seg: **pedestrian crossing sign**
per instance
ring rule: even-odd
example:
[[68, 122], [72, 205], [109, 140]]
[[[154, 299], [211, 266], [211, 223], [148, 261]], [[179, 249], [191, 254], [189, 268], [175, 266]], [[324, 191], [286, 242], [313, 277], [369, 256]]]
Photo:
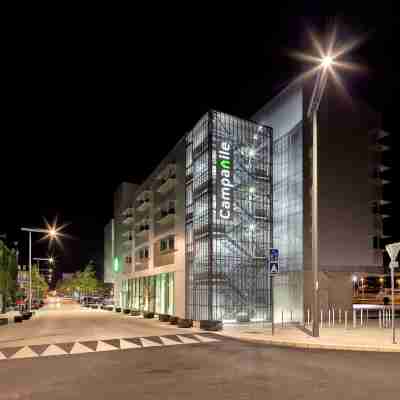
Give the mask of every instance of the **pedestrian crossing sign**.
[[275, 274], [279, 273], [279, 263], [277, 262], [270, 262], [270, 274]]

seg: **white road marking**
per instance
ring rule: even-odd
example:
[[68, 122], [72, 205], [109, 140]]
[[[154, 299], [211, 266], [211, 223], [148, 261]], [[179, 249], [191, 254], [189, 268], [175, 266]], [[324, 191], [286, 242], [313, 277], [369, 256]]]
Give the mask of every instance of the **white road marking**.
[[102, 351], [107, 351], [118, 350], [118, 348], [102, 341], [99, 341], [97, 344], [96, 350], [97, 352]]
[[85, 346], [78, 342], [75, 342], [71, 350], [70, 354], [80, 354], [84, 353], [93, 352], [93, 350]]
[[160, 343], [158, 343], [148, 340], [144, 338], [140, 338], [140, 339], [142, 343], [143, 347], [147, 347], [162, 346]]
[[199, 343], [199, 342], [191, 338], [185, 337], [186, 336], [177, 335], [177, 336], [183, 343], [188, 344], [192, 344]]
[[120, 340], [120, 348], [123, 349], [141, 348], [142, 347], [132, 342], [121, 339]]
[[160, 336], [160, 338], [163, 343], [163, 345], [169, 346], [172, 345], [178, 345], [183, 343], [178, 342], [168, 338]]
[[199, 341], [207, 343], [208, 342], [216, 342], [220, 341], [214, 338], [202, 336], [194, 334], [194, 338], [195, 336]]
[[26, 346], [16, 352], [12, 357], [9, 358], [13, 359], [24, 358], [29, 358], [38, 357], [38, 354], [33, 351], [30, 347]]
[[52, 344], [41, 354], [41, 357], [49, 356], [62, 355], [68, 354], [66, 351], [56, 345]]

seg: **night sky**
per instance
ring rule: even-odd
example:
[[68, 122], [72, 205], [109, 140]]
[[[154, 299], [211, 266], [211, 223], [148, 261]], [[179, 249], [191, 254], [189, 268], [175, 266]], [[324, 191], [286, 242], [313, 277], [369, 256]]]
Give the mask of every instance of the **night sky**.
[[[64, 231], [73, 237], [63, 240], [63, 249], [56, 248], [58, 271], [70, 272], [82, 267], [92, 258], [101, 267], [103, 247], [103, 228], [112, 215], [113, 192], [118, 184], [125, 180], [139, 183], [148, 175], [182, 135], [191, 128], [208, 109], [213, 108], [242, 117], [248, 117], [301, 72], [310, 66], [288, 56], [291, 51], [310, 51], [311, 44], [306, 31], [311, 28], [318, 34], [325, 33], [333, 19], [326, 16], [289, 16], [300, 11], [287, 9], [266, 14], [260, 10], [232, 10], [229, 14], [205, 7], [201, 10], [157, 9], [132, 11], [108, 10], [72, 13], [70, 17], [26, 23], [19, 21], [9, 33], [4, 58], [8, 73], [3, 74], [3, 91], [1, 156], [2, 176], [0, 202], [0, 233], [7, 232], [10, 240], [19, 240], [22, 262], [27, 264], [27, 237], [18, 233], [21, 226], [43, 226], [43, 216], [51, 222], [57, 214], [59, 222], [71, 224]], [[400, 198], [395, 189], [400, 171], [398, 127], [394, 122], [399, 113], [395, 95], [400, 90], [399, 63], [395, 57], [399, 50], [400, 20], [393, 10], [383, 9], [370, 16], [349, 17], [343, 12], [337, 14], [339, 38], [345, 41], [367, 34], [366, 40], [345, 59], [361, 63], [369, 69], [362, 72], [342, 72], [342, 76], [351, 96], [363, 98], [383, 114], [384, 127], [394, 135], [387, 142], [394, 147], [390, 155], [393, 169], [387, 175], [393, 182], [387, 193], [392, 199], [393, 218], [387, 229], [393, 231], [393, 239], [400, 240], [399, 215]], [[47, 245], [34, 244], [33, 257], [46, 257]], [[311, 6], [312, 1], [302, 12], [315, 13], [318, 9]]]

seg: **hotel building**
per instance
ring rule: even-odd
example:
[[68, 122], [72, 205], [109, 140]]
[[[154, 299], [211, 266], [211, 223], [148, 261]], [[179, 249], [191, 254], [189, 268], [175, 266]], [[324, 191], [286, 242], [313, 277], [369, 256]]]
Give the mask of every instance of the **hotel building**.
[[[306, 113], [311, 91], [303, 84], [285, 89], [247, 120], [213, 110], [204, 115], [182, 138], [141, 185], [123, 183], [117, 190], [114, 200], [114, 217], [105, 230], [105, 255], [105, 277], [115, 284], [115, 300], [121, 307], [170, 314], [195, 320], [238, 321], [280, 321], [283, 313], [285, 320], [303, 322], [306, 309], [311, 307], [311, 155], [312, 141], [311, 129]], [[385, 203], [382, 188], [387, 182], [378, 173], [385, 167], [380, 162], [380, 153], [387, 149], [378, 142], [385, 134], [380, 128], [380, 116], [360, 102], [347, 103], [329, 86], [318, 113], [319, 139], [318, 151], [319, 191], [320, 302], [322, 309], [333, 305], [346, 309], [351, 309], [353, 273], [378, 273], [382, 265], [381, 250], [373, 246], [383, 238], [381, 205]], [[268, 266], [269, 248], [279, 248], [279, 273], [271, 279]]]

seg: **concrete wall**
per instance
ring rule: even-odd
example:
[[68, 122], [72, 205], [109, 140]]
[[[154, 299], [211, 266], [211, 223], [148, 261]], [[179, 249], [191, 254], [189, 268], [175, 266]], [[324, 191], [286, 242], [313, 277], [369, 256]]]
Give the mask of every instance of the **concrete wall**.
[[360, 270], [364, 266], [371, 266], [375, 265], [372, 237], [373, 229], [373, 218], [371, 202], [375, 197], [375, 191], [374, 186], [371, 182], [370, 145], [369, 133], [373, 130], [379, 128], [380, 122], [379, 116], [363, 104], [353, 100], [351, 104], [347, 103], [341, 94], [336, 92], [334, 86], [328, 86], [326, 93], [330, 93], [322, 100], [320, 112], [318, 117], [320, 130], [318, 151], [319, 155], [318, 165], [319, 171], [319, 205], [320, 259], [321, 267], [325, 270], [345, 270], [342, 266], [349, 266], [354, 271]]

